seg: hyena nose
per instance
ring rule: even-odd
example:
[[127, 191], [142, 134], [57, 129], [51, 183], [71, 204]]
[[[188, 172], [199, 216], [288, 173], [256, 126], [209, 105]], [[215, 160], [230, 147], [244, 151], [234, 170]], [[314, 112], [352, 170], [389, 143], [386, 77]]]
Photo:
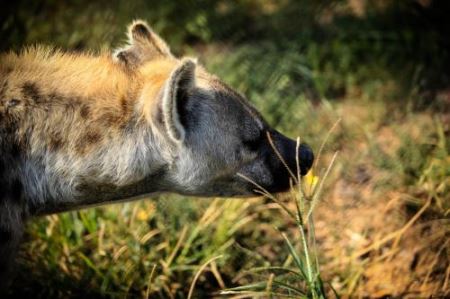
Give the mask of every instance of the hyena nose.
[[297, 174], [297, 163], [301, 171], [299, 171], [302, 176], [307, 174], [307, 173], [311, 168], [313, 164], [314, 160], [314, 155], [312, 150], [306, 143], [301, 143], [297, 150], [297, 143], [296, 141], [286, 137], [280, 133], [277, 132], [273, 135], [277, 137], [278, 143], [281, 149], [281, 154], [291, 171], [295, 174]]
[[301, 175], [305, 175], [311, 168], [313, 164], [314, 159], [314, 155], [312, 149], [306, 144], [301, 144], [299, 148], [298, 156], [299, 156], [300, 171]]
[[[274, 130], [275, 131], [270, 132], [273, 140], [272, 148], [267, 152], [268, 159], [273, 180], [271, 185], [267, 186], [267, 190], [270, 192], [280, 192], [288, 190], [293, 176], [297, 176], [298, 171], [302, 176], [306, 175], [313, 165], [314, 159], [314, 155], [312, 150], [308, 145], [303, 143], [297, 148], [297, 142], [289, 138]], [[273, 153], [273, 144], [276, 148], [279, 155]], [[282, 160], [278, 156], [281, 155]], [[289, 172], [286, 167], [286, 165], [289, 169]], [[298, 165], [300, 169], [298, 170]]]

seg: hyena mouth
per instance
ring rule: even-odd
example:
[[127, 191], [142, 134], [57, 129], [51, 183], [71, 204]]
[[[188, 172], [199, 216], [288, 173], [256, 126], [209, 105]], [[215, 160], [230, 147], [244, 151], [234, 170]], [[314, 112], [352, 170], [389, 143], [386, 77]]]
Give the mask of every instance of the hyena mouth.
[[[238, 176], [246, 182], [246, 188], [252, 195], [260, 195], [267, 192], [272, 193], [276, 193], [288, 191], [295, 183], [299, 179], [296, 177], [306, 175], [313, 165], [314, 159], [314, 155], [312, 149], [306, 144], [301, 144], [298, 148], [296, 142], [279, 134], [271, 143], [271, 145], [264, 146], [261, 155], [264, 167], [260, 164], [250, 165], [237, 174]], [[274, 150], [273, 146], [276, 146]]]
[[297, 179], [298, 173], [302, 176], [306, 175], [313, 165], [314, 159], [314, 155], [312, 150], [309, 145], [303, 143], [298, 146], [296, 141], [286, 137], [278, 132], [271, 132], [270, 142], [272, 151], [276, 153], [275, 155], [270, 155], [269, 162], [273, 178], [271, 184], [267, 190], [274, 193], [287, 191], [290, 187]]

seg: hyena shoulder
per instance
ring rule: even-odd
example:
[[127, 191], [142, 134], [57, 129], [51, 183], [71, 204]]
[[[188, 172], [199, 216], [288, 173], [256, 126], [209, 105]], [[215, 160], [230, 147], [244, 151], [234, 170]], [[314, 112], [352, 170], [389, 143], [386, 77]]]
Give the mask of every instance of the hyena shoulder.
[[[14, 138], [21, 141], [35, 151], [41, 151], [45, 148], [56, 150], [63, 148], [70, 148], [81, 153], [86, 150], [89, 146], [102, 139], [100, 129], [118, 127], [125, 122], [132, 106], [129, 84], [132, 80], [129, 75], [125, 72], [106, 55], [99, 55], [66, 53], [51, 48], [39, 47], [30, 47], [18, 54], [10, 53], [0, 57], [1, 64], [0, 73], [0, 126], [11, 129], [10, 133], [15, 134]], [[137, 85], [139, 80], [133, 80]], [[71, 143], [70, 140], [79, 140]], [[84, 131], [84, 137], [80, 136]]]
[[0, 56], [1, 65], [0, 70], [0, 75], [3, 81], [12, 89], [22, 89], [25, 94], [29, 91], [34, 91], [43, 95], [58, 92], [62, 94], [73, 94], [87, 98], [99, 95], [104, 96], [94, 98], [100, 102], [105, 99], [114, 99], [116, 94], [122, 95], [128, 90], [129, 82], [137, 80], [130, 73], [126, 72], [105, 53], [96, 54], [86, 53], [76, 53], [64, 52], [55, 48], [37, 46], [33, 47], [29, 47], [19, 53], [10, 53]]
[[[109, 53], [103, 52], [97, 54], [82, 52], [76, 53], [64, 52], [55, 48], [39, 46], [29, 47], [19, 53], [11, 52], [0, 56], [0, 113], [9, 106], [22, 103], [31, 109], [34, 107], [40, 109], [46, 106], [64, 106], [68, 108], [79, 105], [82, 118], [105, 119], [108, 125], [114, 125], [114, 121], [121, 120], [111, 115], [116, 111], [121, 112], [125, 109], [134, 106], [140, 98], [143, 102], [139, 107], [146, 117], [152, 117], [151, 113], [144, 113], [152, 110], [145, 107], [153, 105], [154, 100], [158, 98], [161, 88], [177, 65], [177, 61], [172, 57], [168, 48], [163, 50], [154, 50], [155, 47], [146, 47], [148, 54], [141, 47], [143, 42], [139, 36], [134, 40], [128, 46], [119, 50], [112, 57]], [[164, 43], [160, 41], [160, 47], [164, 47]], [[107, 111], [105, 118], [105, 107]], [[34, 105], [38, 103], [39, 107]]]

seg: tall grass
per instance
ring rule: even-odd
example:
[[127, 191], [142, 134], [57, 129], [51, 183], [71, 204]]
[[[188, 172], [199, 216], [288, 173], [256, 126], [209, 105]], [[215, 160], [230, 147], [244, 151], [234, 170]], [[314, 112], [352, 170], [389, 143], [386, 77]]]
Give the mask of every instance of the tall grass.
[[251, 297], [288, 298], [304, 298], [321, 299], [328, 298], [327, 288], [337, 298], [339, 297], [331, 284], [326, 285], [321, 277], [318, 252], [316, 244], [313, 212], [320, 198], [324, 185], [337, 156], [337, 151], [333, 156], [327, 168], [323, 170], [320, 178], [313, 174], [318, 164], [323, 148], [331, 133], [340, 121], [338, 120], [326, 136], [320, 148], [313, 168], [303, 179], [300, 174], [300, 163], [298, 153], [301, 138], [297, 138], [296, 170], [290, 169], [273, 142], [271, 136], [267, 133], [268, 140], [274, 151], [291, 176], [291, 186], [288, 199], [293, 202], [295, 207], [293, 212], [279, 196], [270, 193], [251, 179], [241, 174], [240, 176], [247, 180], [255, 186], [256, 192], [278, 204], [283, 211], [295, 222], [299, 238], [297, 243], [284, 232], [279, 231], [285, 243], [288, 254], [288, 259], [283, 265], [253, 268], [249, 272], [259, 278], [262, 271], [271, 273], [268, 278], [256, 282], [222, 291], [221, 295], [240, 295], [239, 298]]
[[[34, 221], [29, 229], [30, 234], [26, 252], [21, 255], [19, 278], [11, 291], [14, 297], [54, 298], [69, 297], [73, 294], [94, 297], [121, 298], [125, 297], [150, 298], [186, 298], [191, 286], [196, 286], [191, 298], [196, 298], [206, 296], [205, 286], [223, 285], [223, 278], [217, 269], [223, 266], [229, 257], [236, 232], [252, 220], [247, 214], [251, 203], [234, 200], [217, 199], [210, 201], [190, 201], [183, 197], [170, 196], [170, 198], [162, 197], [154, 203], [149, 201], [133, 204], [115, 205], [100, 209], [93, 209], [50, 216]], [[223, 255], [223, 258], [208, 263], [210, 276], [198, 286], [199, 277], [194, 275], [210, 258]], [[33, 283], [26, 279], [30, 270], [33, 274]]]

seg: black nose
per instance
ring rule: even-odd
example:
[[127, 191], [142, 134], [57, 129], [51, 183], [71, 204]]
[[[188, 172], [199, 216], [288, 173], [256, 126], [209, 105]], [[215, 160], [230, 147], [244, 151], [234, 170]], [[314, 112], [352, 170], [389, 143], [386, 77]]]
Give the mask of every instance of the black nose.
[[[272, 131], [271, 133], [273, 144], [278, 152], [277, 155], [270, 142], [264, 147], [266, 160], [272, 174], [273, 180], [269, 185], [265, 186], [269, 192], [281, 192], [289, 189], [293, 176], [297, 176], [298, 166], [300, 175], [305, 176], [312, 166], [314, 161], [314, 153], [308, 145], [303, 143], [297, 148], [297, 142], [287, 137], [276, 131]], [[282, 162], [279, 155], [281, 154]]]
[[314, 159], [314, 155], [312, 149], [306, 144], [301, 144], [299, 150], [299, 154], [298, 152], [299, 157], [300, 171], [301, 175], [306, 175], [306, 174], [311, 168], [313, 164]]
[[[275, 143], [287, 165], [293, 173], [293, 174], [297, 174], [297, 162], [300, 168], [300, 173], [302, 176], [307, 174], [307, 173], [311, 168], [313, 164], [314, 160], [314, 155], [312, 149], [306, 143], [301, 143], [299, 147], [297, 153], [297, 142], [291, 139], [286, 137], [280, 133], [276, 131], [272, 133], [274, 137]], [[298, 153], [298, 162], [296, 156]]]

